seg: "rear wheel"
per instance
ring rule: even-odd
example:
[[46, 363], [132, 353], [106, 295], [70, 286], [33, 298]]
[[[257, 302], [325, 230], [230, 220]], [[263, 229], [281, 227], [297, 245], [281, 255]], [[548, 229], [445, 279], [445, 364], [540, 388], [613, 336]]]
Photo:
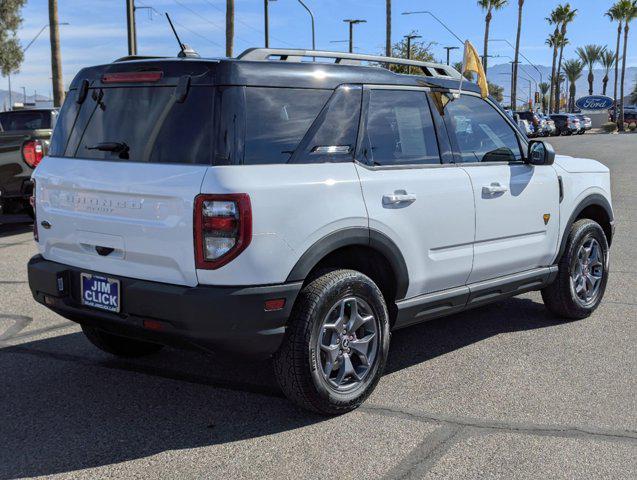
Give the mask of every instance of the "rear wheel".
[[358, 272], [350, 270], [335, 270], [324, 273], [311, 281], [300, 292], [293, 311], [283, 344], [275, 356], [275, 371], [278, 382], [286, 396], [301, 407], [327, 415], [341, 414], [357, 408], [373, 391], [383, 372], [389, 346], [389, 324], [387, 308], [381, 292], [370, 278]]
[[162, 349], [164, 345], [132, 339], [109, 333], [92, 326], [82, 325], [83, 332], [91, 343], [100, 349], [106, 352], [117, 356], [128, 357], [139, 357], [156, 353]]
[[609, 252], [606, 237], [600, 225], [590, 219], [583, 219], [576, 222], [571, 228], [566, 248], [559, 262], [559, 269], [557, 278], [553, 283], [542, 290], [542, 298], [547, 308], [556, 315], [570, 319], [580, 319], [588, 317], [599, 305], [603, 297], [607, 283], [609, 263]]

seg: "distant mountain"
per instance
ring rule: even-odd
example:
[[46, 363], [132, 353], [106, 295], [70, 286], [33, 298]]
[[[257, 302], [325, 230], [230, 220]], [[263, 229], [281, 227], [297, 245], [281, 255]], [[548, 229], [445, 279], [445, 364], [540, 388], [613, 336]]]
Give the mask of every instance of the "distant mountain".
[[[518, 103], [523, 99], [528, 100], [529, 92], [529, 83], [528, 78], [532, 78], [531, 86], [532, 92], [535, 88], [535, 82], [540, 83], [540, 75], [536, 69], [529, 65], [522, 64], [518, 71], [518, 93], [517, 91]], [[511, 76], [511, 65], [507, 63], [492, 66], [487, 69], [487, 76], [490, 82], [497, 84], [504, 88], [505, 103], [509, 103]], [[628, 94], [632, 91], [634, 85], [637, 80], [637, 67], [628, 67], [626, 70], [625, 85], [625, 93]], [[576, 98], [587, 95], [588, 93], [588, 71], [584, 70], [582, 77], [576, 82]], [[604, 70], [595, 68], [593, 90], [594, 94], [602, 94], [602, 80], [604, 76]], [[551, 75], [551, 67], [541, 66], [541, 64], [538, 68], [542, 76], [543, 81], [548, 83]], [[614, 73], [613, 69], [609, 75], [609, 80], [606, 95], [613, 97]]]
[[[38, 107], [47, 108], [52, 107], [52, 100], [47, 97], [41, 95], [37, 95], [37, 99], [34, 95], [27, 95], [27, 103], [33, 103], [35, 102]], [[0, 111], [3, 111], [9, 108], [9, 90], [0, 90]], [[18, 92], [12, 91], [12, 100], [15, 104], [17, 102], [21, 103], [24, 101], [23, 92]]]

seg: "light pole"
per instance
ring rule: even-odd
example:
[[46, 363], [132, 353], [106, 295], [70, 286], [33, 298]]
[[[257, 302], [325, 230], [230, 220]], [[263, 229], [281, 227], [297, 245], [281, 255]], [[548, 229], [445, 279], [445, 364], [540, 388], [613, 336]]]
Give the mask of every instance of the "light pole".
[[[407, 43], [407, 60], [411, 59], [411, 40], [414, 39], [419, 38], [423, 38], [419, 35], [412, 34], [410, 35], [405, 35], [404, 38], [406, 39]], [[410, 74], [410, 67], [408, 64], [407, 69], [407, 73]]]
[[[540, 77], [540, 83], [544, 82], [543, 81], [543, 77], [542, 73], [537, 66], [530, 61], [521, 51], [519, 51], [519, 55], [524, 59], [526, 60], [528, 64], [534, 68], [538, 73]], [[508, 44], [509, 46], [515, 50], [515, 47], [506, 39], [489, 39], [489, 42], [504, 42]], [[519, 66], [519, 61], [518, 64]]]
[[454, 50], [459, 49], [459, 47], [453, 46], [444, 46], [446, 47], [442, 47], [446, 50], [446, 64], [449, 65], [450, 65], [450, 50]]
[[443, 22], [439, 18], [429, 11], [408, 11], [406, 12], [402, 12], [402, 15], [426, 14], [427, 14], [432, 17], [450, 33], [458, 40], [461, 45], [464, 45], [464, 41], [457, 35]]
[[312, 40], [312, 50], [316, 50], [315, 43], [315, 23], [314, 16], [312, 12], [309, 8], [304, 2], [303, 0], [298, 0], [299, 3], [303, 6], [310, 16], [311, 20]]
[[346, 19], [342, 21], [349, 24], [349, 52], [352, 53], [353, 51], [353, 25], [356, 24], [365, 23], [368, 21], [361, 19]]

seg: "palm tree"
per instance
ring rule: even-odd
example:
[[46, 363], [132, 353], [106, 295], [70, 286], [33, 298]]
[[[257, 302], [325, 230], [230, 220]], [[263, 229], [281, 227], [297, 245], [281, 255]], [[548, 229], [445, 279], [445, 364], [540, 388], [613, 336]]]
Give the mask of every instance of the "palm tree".
[[391, 15], [392, 9], [391, 0], [386, 0], [386, 44], [385, 53], [387, 57], [390, 57], [392, 54], [391, 29]]
[[622, 61], [622, 66], [620, 88], [619, 107], [618, 128], [619, 131], [624, 131], [624, 107], [625, 85], [626, 60], [629, 29], [629, 23], [637, 17], [637, 0], [620, 0], [619, 5], [621, 14], [624, 24], [624, 39]]
[[637, 104], [637, 80], [636, 78], [635, 84], [631, 93], [631, 103], [636, 104]]
[[616, 56], [615, 52], [609, 50], [605, 50], [600, 58], [600, 62], [604, 69], [605, 74], [603, 78], [603, 95], [606, 95], [610, 69], [615, 65], [615, 60]]
[[558, 78], [554, 78], [551, 76], [550, 80], [553, 84], [558, 86], [557, 93], [557, 94], [553, 100], [557, 100], [557, 105], [554, 105], [554, 106], [558, 112], [559, 110], [559, 103], [561, 94], [560, 87], [559, 87], [565, 80], [564, 74], [562, 73], [561, 72]]
[[512, 86], [511, 99], [512, 109], [515, 110], [515, 107], [517, 95], [517, 83], [518, 63], [520, 46], [520, 42], [522, 19], [522, 13], [524, 4], [524, 0], [518, 0], [518, 14], [517, 31], [515, 49], [513, 68]]
[[226, 0], [226, 57], [233, 57], [234, 30], [234, 0]]
[[570, 85], [569, 90], [568, 109], [573, 112], [574, 109], [575, 100], [576, 92], [576, 82], [581, 76], [584, 68], [584, 64], [581, 60], [572, 59], [574, 60], [569, 60], [564, 63], [564, 72], [568, 80]]
[[542, 97], [541, 102], [542, 100], [542, 109], [543, 113], [546, 113], [547, 109], [547, 98], [546, 96], [549, 91], [550, 87], [550, 84], [546, 82], [541, 82], [540, 84], [539, 82], [539, 87]]
[[585, 45], [587, 46], [577, 48], [576, 53], [584, 64], [588, 66], [589, 71], [588, 75], [589, 91], [589, 95], [593, 95], [593, 88], [594, 78], [593, 69], [596, 63], [601, 60], [601, 56], [606, 52], [606, 47], [598, 45]]
[[51, 62], [52, 82], [53, 98], [55, 107], [60, 107], [64, 100], [64, 93], [62, 65], [60, 49], [59, 23], [58, 18], [58, 4], [57, 0], [49, 0], [48, 4], [49, 8], [49, 24], [51, 51]]
[[[572, 9], [569, 3], [557, 6], [558, 16], [561, 21], [561, 27], [560, 32], [563, 38], [563, 41], [560, 45], [559, 56], [557, 68], [557, 78], [560, 78], [560, 74], [562, 65], [563, 52], [565, 45], [569, 43], [566, 37], [567, 29], [567, 25], [573, 21], [577, 13], [577, 9]], [[556, 101], [557, 107], [557, 111], [559, 111], [559, 85], [557, 85]]]
[[[558, 46], [560, 41], [560, 34], [558, 29], [556, 26], [554, 33], [549, 35], [545, 43], [553, 49], [553, 53], [551, 75], [551, 79], [555, 78], [557, 59]], [[554, 86], [554, 82], [552, 80], [550, 84], [549, 105], [549, 109], [550, 113], [553, 113]], [[547, 19], [550, 23], [553, 20]]]
[[481, 8], [487, 12], [485, 18], [485, 31], [484, 35], [483, 58], [483, 64], [485, 73], [487, 69], [488, 49], [488, 44], [490, 23], [493, 16], [493, 12], [502, 9], [508, 2], [508, 0], [478, 0], [478, 4]]
[[569, 40], [565, 37], [564, 33], [560, 32], [557, 39], [557, 45], [559, 52], [559, 58], [556, 70], [556, 75], [557, 82], [555, 86], [555, 98], [554, 111], [559, 114], [560, 106], [560, 92], [561, 84], [564, 80], [564, 76], [561, 71], [562, 67], [562, 53], [565, 45], [569, 44]]
[[[617, 21], [618, 23], [616, 46], [615, 55], [614, 68], [615, 66], [614, 74], [614, 87], [613, 94], [615, 109], [615, 116], [617, 111], [617, 98], [618, 80], [619, 56], [621, 36], [623, 21], [623, 17], [621, 16], [620, 3], [621, 2], [617, 2], [607, 11], [605, 15], [608, 16], [611, 21]], [[614, 119], [616, 120], [616, 115]]]

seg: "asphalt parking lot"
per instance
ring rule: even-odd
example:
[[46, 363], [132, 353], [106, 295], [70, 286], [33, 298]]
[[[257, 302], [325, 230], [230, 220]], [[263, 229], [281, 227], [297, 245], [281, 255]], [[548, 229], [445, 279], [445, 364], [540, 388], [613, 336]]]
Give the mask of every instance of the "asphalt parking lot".
[[232, 359], [170, 349], [135, 362], [117, 359], [92, 348], [76, 326], [33, 302], [26, 282], [26, 261], [36, 252], [27, 219], [0, 219], [0, 241], [0, 479], [42, 476], [49, 478], [333, 478], [637, 478], [637, 254], [637, 134], [625, 135], [591, 135], [551, 139], [558, 153], [595, 158], [611, 167], [617, 230], [611, 253], [611, 274], [605, 300], [593, 316], [583, 321], [564, 323], [548, 315], [537, 292], [394, 333], [387, 371], [371, 398], [356, 412], [328, 420], [293, 408], [277, 389], [270, 363], [237, 363]]

